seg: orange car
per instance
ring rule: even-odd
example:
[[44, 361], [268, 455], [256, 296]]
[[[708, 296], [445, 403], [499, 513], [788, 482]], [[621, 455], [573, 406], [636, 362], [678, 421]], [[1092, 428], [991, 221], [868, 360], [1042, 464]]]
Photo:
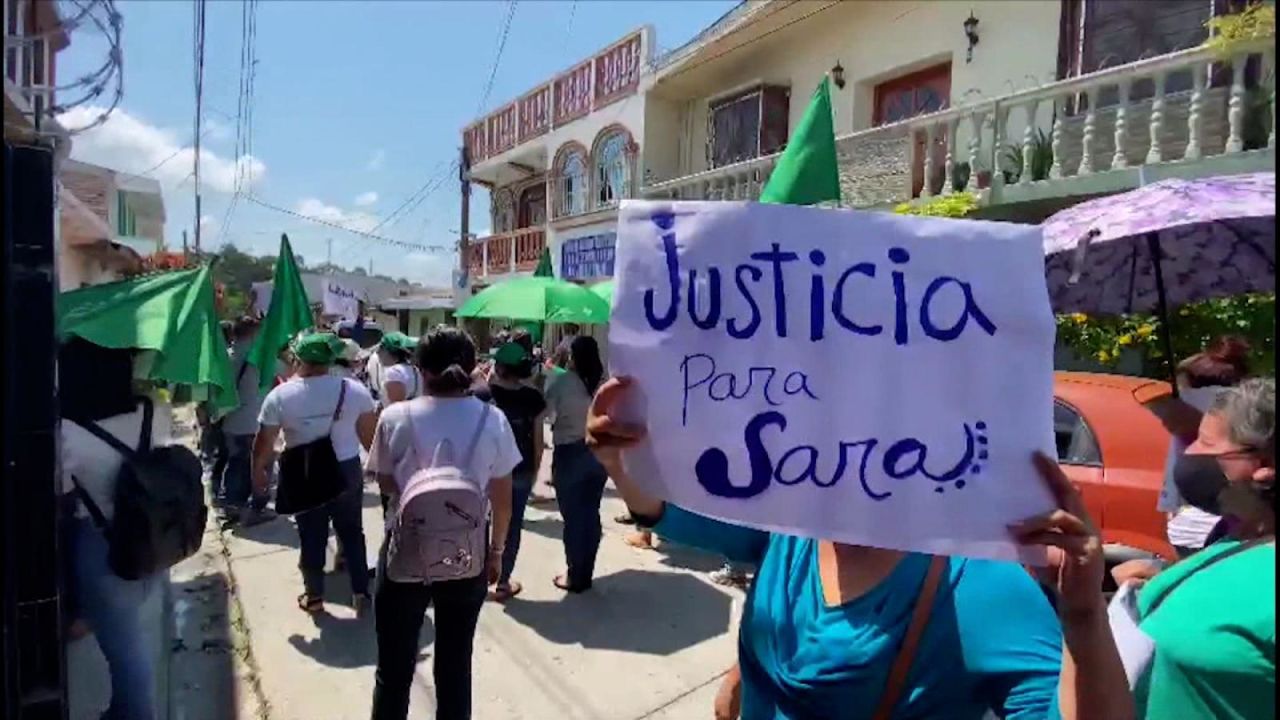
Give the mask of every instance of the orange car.
[[1059, 464], [1083, 494], [1088, 511], [1101, 529], [1108, 563], [1158, 556], [1170, 562], [1176, 558], [1167, 540], [1165, 515], [1156, 508], [1171, 436], [1162, 421], [1145, 406], [1172, 395], [1169, 383], [1144, 378], [1096, 373], [1055, 372], [1054, 428]]

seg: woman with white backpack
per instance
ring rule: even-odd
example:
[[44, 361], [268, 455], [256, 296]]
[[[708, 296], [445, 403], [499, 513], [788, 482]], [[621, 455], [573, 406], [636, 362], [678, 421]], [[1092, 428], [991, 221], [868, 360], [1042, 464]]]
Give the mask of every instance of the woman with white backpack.
[[471, 717], [471, 660], [475, 630], [488, 585], [497, 581], [511, 514], [513, 470], [523, 459], [505, 415], [469, 394], [477, 352], [469, 336], [454, 328], [440, 328], [422, 339], [415, 356], [424, 381], [426, 396], [388, 406], [380, 416], [366, 468], [390, 499], [387, 534], [380, 556], [374, 605], [378, 655], [372, 718], [402, 720], [408, 715], [409, 696], [417, 661], [419, 631], [428, 606], [435, 605], [434, 685], [438, 720], [466, 719]]
[[383, 371], [380, 392], [384, 408], [397, 402], [413, 399], [422, 395], [425, 390], [422, 375], [413, 362], [413, 354], [417, 343], [414, 338], [399, 332], [392, 332], [383, 336], [377, 350]]

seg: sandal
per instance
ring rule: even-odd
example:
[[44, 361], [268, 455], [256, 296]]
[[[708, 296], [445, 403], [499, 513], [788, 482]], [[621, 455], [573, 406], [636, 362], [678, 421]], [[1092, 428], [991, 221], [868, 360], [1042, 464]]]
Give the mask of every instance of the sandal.
[[629, 534], [624, 537], [624, 542], [630, 546], [638, 549], [651, 550], [655, 549], [652, 543], [652, 538], [651, 534], [643, 532], [635, 532]]
[[323, 611], [323, 598], [310, 596], [305, 593], [297, 597], [298, 607], [305, 612], [312, 614], [317, 614]]
[[512, 581], [505, 585], [496, 586], [489, 594], [488, 599], [494, 602], [503, 603], [520, 594], [523, 588], [519, 582]]
[[619, 524], [628, 525], [635, 525], [636, 522], [633, 516], [629, 513], [625, 513], [615, 517], [614, 522]]
[[590, 589], [590, 584], [578, 587], [571, 586], [568, 582], [567, 577], [563, 575], [554, 577], [553, 584], [558, 588], [566, 592], [575, 594], [582, 593]]

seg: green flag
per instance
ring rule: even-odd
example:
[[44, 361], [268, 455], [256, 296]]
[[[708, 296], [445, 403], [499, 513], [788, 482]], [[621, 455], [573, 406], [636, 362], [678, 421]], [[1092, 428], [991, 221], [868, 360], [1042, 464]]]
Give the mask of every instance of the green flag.
[[554, 273], [549, 248], [544, 247], [537, 266], [533, 272], [533, 276], [538, 277], [554, 277]]
[[275, 265], [270, 306], [248, 356], [248, 362], [259, 369], [260, 389], [268, 389], [273, 382], [278, 355], [288, 344], [297, 333], [314, 325], [311, 309], [305, 290], [287, 235], [282, 234], [280, 250]]
[[58, 298], [58, 328], [60, 337], [77, 336], [99, 346], [118, 349], [134, 348], [145, 352], [137, 364], [139, 376], [173, 385], [184, 394], [207, 397], [215, 409], [226, 410], [236, 407], [238, 400], [229, 357], [217, 314], [210, 265], [192, 269], [160, 273], [61, 293]]
[[840, 201], [840, 193], [835, 140], [829, 89], [829, 79], [824, 76], [760, 196], [761, 203], [810, 205], [826, 201]]

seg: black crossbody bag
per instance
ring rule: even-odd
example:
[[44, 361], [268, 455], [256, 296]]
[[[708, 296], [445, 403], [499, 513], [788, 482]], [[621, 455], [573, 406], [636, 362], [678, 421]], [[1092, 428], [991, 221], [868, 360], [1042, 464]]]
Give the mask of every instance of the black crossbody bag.
[[339, 418], [345, 399], [347, 381], [342, 379], [337, 405], [332, 417], [328, 433], [315, 441], [287, 449], [279, 456], [280, 476], [275, 505], [276, 512], [285, 515], [302, 513], [322, 506], [338, 498], [347, 488], [332, 442], [332, 430]]

